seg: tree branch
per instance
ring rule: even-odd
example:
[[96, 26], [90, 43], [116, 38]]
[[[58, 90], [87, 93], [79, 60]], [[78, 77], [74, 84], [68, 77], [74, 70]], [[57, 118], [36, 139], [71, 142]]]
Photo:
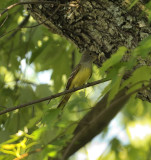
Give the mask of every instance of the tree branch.
[[[59, 9], [61, 6], [65, 6], [68, 4], [61, 4], [60, 2], [48, 1], [39, 1], [41, 2], [37, 1], [39, 2], [33, 1], [35, 2], [19, 2], [12, 5], [8, 7], [1, 13], [0, 12], [0, 17], [6, 12], [11, 9], [15, 7], [15, 6], [29, 4], [58, 4], [58, 6], [55, 10], [51, 16], [47, 17], [47, 19], [35, 25], [31, 26], [22, 26], [24, 25], [20, 26], [20, 24], [18, 27], [11, 30], [1, 35], [0, 34], [0, 38], [1, 38], [10, 33], [13, 32], [16, 34], [17, 32], [18, 31], [23, 28], [32, 28], [37, 27], [43, 24], [47, 21], [49, 20], [49, 18], [53, 17]], [[72, 3], [71, 3], [67, 5], [71, 7], [76, 7], [76, 5]], [[8, 17], [8, 14], [6, 18], [4, 21], [1, 25], [0, 27], [5, 23]]]
[[[40, 5], [45, 4], [54, 4], [63, 5], [67, 5], [64, 3], [60, 3], [58, 0], [57, 2], [53, 1], [30, 1], [26, 2], [21, 2], [15, 3], [9, 6], [3, 11], [0, 13], [0, 17], [9, 10], [15, 7], [20, 5], [33, 4], [42, 4]], [[75, 3], [71, 3], [70, 5], [69, 3], [69, 6], [73, 7], [77, 6], [73, 4]]]
[[[10, 39], [15, 36], [18, 31], [22, 28], [25, 27], [23, 26], [27, 24], [30, 17], [30, 15], [27, 15], [23, 20], [18, 26], [14, 32], [7, 38]], [[0, 36], [0, 38], [1, 38], [1, 37]]]
[[[94, 136], [101, 132], [123, 107], [124, 105], [132, 95], [136, 93], [142, 89], [144, 89], [148, 88], [151, 84], [149, 82], [149, 85], [143, 86], [140, 90], [140, 88], [135, 90], [132, 92], [128, 94], [124, 94], [126, 93], [126, 89], [122, 89], [115, 97], [109, 105], [107, 108], [108, 93], [93, 107], [92, 106], [92, 110], [86, 114], [82, 120], [81, 119], [78, 125], [74, 131], [74, 136], [71, 141], [71, 143], [68, 143], [66, 147], [61, 150], [62, 156], [61, 155], [62, 159], [60, 160], [65, 160], [66, 159], [71, 155], [76, 152], [80, 147], [81, 149], [81, 144], [82, 142], [82, 146], [92, 139]], [[46, 144], [45, 146], [23, 154], [19, 157], [18, 157], [13, 160], [19, 160], [24, 159], [24, 158], [41, 151], [46, 147], [48, 146]], [[49, 144], [50, 144], [60, 137], [66, 133], [67, 129], [69, 129], [74, 123], [72, 123], [60, 134], [48, 143]], [[58, 158], [55, 158], [55, 160], [59, 160]], [[75, 142], [79, 142], [80, 143], [75, 143]]]
[[1, 108], [5, 108], [6, 110], [7, 107], [0, 105]]
[[0, 17], [9, 10], [15, 7], [20, 5], [31, 4], [60, 4], [58, 2], [50, 1], [36, 1], [32, 2], [21, 2], [15, 3], [9, 6], [3, 11], [0, 13]]
[[9, 31], [4, 33], [1, 35], [0, 34], [0, 38], [1, 38], [12, 32], [14, 32], [8, 37], [8, 41], [9, 40], [16, 35], [16, 34], [20, 29], [24, 28], [24, 24], [25, 26], [28, 22], [30, 15], [27, 15], [19, 25], [15, 28]]
[[92, 86], [97, 85], [97, 84], [105, 82], [109, 80], [108, 78], [104, 78], [104, 79], [92, 82], [79, 87], [74, 88], [70, 90], [66, 90], [62, 92], [46, 97], [36, 100], [23, 104], [13, 107], [11, 107], [7, 109], [0, 112], [0, 115], [10, 112], [14, 110], [23, 108], [24, 107], [32, 105], [38, 103], [49, 100], [50, 102], [50, 100], [66, 94], [74, 92], [78, 90], [79, 90]]
[[13, 37], [20, 29], [25, 28], [32, 28], [37, 27], [43, 24], [50, 19], [47, 19], [53, 17], [56, 12], [58, 11], [61, 5], [60, 3], [57, 8], [55, 10], [51, 16], [50, 16], [45, 20], [40, 23], [36, 24], [37, 25], [27, 26], [23, 26], [28, 22], [30, 15], [26, 16], [26, 17], [17, 28], [11, 30], [1, 35], [0, 34], [0, 38], [4, 37], [5, 36], [11, 32], [13, 32], [11, 36], [9, 37]]
[[8, 18], [8, 13], [4, 20], [0, 26], [0, 28], [3, 26]]
[[[110, 94], [106, 94], [94, 107], [91, 111], [87, 113], [85, 117], [80, 121], [74, 132], [73, 138], [70, 141], [60, 152], [61, 152], [61, 160], [65, 160], [67, 159], [73, 154], [87, 143], [98, 134], [103, 131], [103, 130], [116, 115], [124, 106], [131, 96], [141, 90], [143, 90], [151, 86], [151, 83], [149, 83], [149, 84], [133, 91], [133, 92], [126, 94], [126, 90], [125, 88], [118, 92], [118, 93], [115, 97], [110, 103], [108, 106], [108, 95]], [[58, 160], [58, 156], [57, 158], [54, 160]]]

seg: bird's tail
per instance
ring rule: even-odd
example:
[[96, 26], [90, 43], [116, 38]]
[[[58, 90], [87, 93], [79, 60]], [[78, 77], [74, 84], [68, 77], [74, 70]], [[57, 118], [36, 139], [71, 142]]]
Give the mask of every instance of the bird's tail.
[[61, 101], [57, 107], [58, 108], [62, 107], [61, 108], [63, 109], [68, 101], [71, 95], [71, 93], [68, 93], [70, 94], [66, 94], [65, 97], [64, 95]]

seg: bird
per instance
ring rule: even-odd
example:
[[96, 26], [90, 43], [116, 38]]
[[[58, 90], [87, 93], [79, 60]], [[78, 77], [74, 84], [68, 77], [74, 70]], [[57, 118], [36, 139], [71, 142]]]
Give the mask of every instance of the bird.
[[[76, 65], [76, 66], [73, 70], [67, 82], [66, 89], [64, 90], [70, 90], [70, 89], [78, 87], [84, 85], [88, 80], [91, 77], [92, 73], [92, 66], [93, 62], [97, 59], [97, 54], [94, 52], [87, 52], [83, 53], [80, 61], [78, 65]], [[64, 95], [61, 100], [61, 101], [57, 107], [57, 108], [61, 108], [63, 109], [67, 103], [72, 94], [73, 93], [69, 93], [65, 95]]]

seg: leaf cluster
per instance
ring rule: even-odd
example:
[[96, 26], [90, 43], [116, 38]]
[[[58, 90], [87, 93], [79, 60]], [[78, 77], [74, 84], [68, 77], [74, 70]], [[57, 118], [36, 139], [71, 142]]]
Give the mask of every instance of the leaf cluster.
[[[127, 86], [127, 94], [134, 92], [135, 93], [126, 104], [126, 108], [122, 111], [121, 126], [124, 127], [126, 133], [130, 123], [138, 120], [146, 119], [150, 121], [151, 108], [149, 102], [144, 102], [136, 98], [137, 90], [143, 86], [150, 85], [151, 73], [151, 58], [150, 54], [151, 48], [151, 38], [150, 36], [140, 43], [138, 47], [133, 50], [129, 50], [124, 47], [120, 47], [116, 53], [112, 55], [112, 57], [105, 62], [101, 68], [94, 66], [92, 79], [97, 80], [104, 77], [111, 79], [107, 84], [101, 84], [93, 88], [89, 88], [74, 94], [64, 110], [60, 115], [60, 110], [55, 108], [59, 102], [59, 99], [55, 99], [48, 104], [47, 102], [40, 103], [23, 109], [14, 111], [1, 116], [0, 117], [0, 159], [3, 160], [18, 158], [22, 156], [29, 160], [36, 159], [38, 160], [52, 158], [59, 155], [59, 151], [69, 142], [73, 135], [74, 130], [80, 121], [99, 99], [109, 92], [108, 105], [110, 104], [118, 92]], [[80, 57], [78, 51], [74, 45], [65, 39], [57, 35], [50, 33], [43, 25], [33, 28], [28, 28], [18, 29], [19, 26], [29, 14], [21, 7], [17, 7], [1, 18], [0, 19], [0, 98], [0, 111], [16, 105], [21, 104], [53, 94], [64, 89], [68, 77], [71, 72], [73, 64], [77, 63]], [[138, 145], [134, 145], [131, 141], [127, 144], [122, 144], [118, 137], [112, 137], [108, 142], [110, 145], [110, 149], [103, 157], [103, 159], [141, 159], [141, 157], [149, 157], [150, 153], [150, 140], [147, 140], [144, 146]], [[30, 16], [25, 26], [31, 26], [37, 23]], [[9, 1], [0, 1], [1, 8], [8, 6], [13, 2]], [[104, 132], [104, 138], [110, 130], [108, 127]], [[123, 77], [129, 72], [132, 74], [126, 79]], [[128, 56], [128, 61], [123, 61], [125, 55]], [[46, 72], [50, 77], [40, 74]], [[39, 82], [38, 76], [40, 75], [42, 81]], [[45, 83], [45, 79], [48, 79], [49, 83]]]

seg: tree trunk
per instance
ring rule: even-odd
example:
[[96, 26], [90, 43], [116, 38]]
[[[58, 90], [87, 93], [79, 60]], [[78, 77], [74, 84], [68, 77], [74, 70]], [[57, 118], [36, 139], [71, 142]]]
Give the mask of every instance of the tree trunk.
[[[74, 43], [79, 48], [80, 52], [94, 52], [100, 56], [100, 61], [95, 63], [100, 66], [101, 66], [104, 61], [117, 51], [119, 46], [125, 46], [129, 49], [135, 48], [141, 40], [148, 36], [151, 32], [150, 24], [148, 23], [146, 11], [143, 4], [147, 0], [143, 0], [136, 5], [132, 8], [128, 10], [129, 4], [129, 0], [58, 0], [56, 1], [52, 0], [53, 3], [40, 5], [38, 4], [26, 5], [27, 9], [34, 18], [40, 23], [42, 23], [49, 28], [51, 32], [56, 33], [60, 35], [65, 37]], [[64, 159], [67, 159], [70, 155], [76, 151], [82, 146], [92, 139], [95, 135], [103, 129], [116, 114], [120, 108], [118, 108], [116, 113], [110, 117], [106, 123], [102, 120], [103, 124], [96, 132], [91, 134], [94, 128], [92, 127], [87, 127], [85, 132], [90, 133], [91, 135], [89, 138], [81, 137], [77, 140], [80, 144], [76, 148], [70, 148], [71, 152], [69, 150], [69, 146], [71, 147], [71, 144], [73, 144], [74, 139], [77, 135], [77, 132], [74, 133], [74, 136], [70, 144], [63, 149], [62, 154], [65, 152]], [[151, 102], [151, 92], [149, 91], [145, 92], [139, 93], [139, 97], [144, 100], [147, 100]], [[95, 116], [92, 112], [89, 118], [93, 121]], [[95, 124], [96, 124], [96, 128], [98, 127], [97, 122], [101, 124], [99, 119]], [[148, 60], [145, 61], [146, 64], [151, 64], [151, 62], [147, 62]], [[80, 132], [81, 127], [78, 126], [78, 132]]]
[[60, 4], [58, 3], [54, 4], [34, 5], [30, 5], [26, 6], [31, 15], [40, 23], [43, 22], [43, 24], [47, 26], [51, 31], [51, 32], [56, 33], [65, 37], [72, 41], [79, 48], [81, 52], [96, 52], [97, 54], [101, 53], [102, 57], [102, 60], [100, 64], [107, 58], [109, 58], [111, 54], [115, 53], [119, 46], [125, 46], [130, 49], [132, 49], [136, 47], [140, 41], [146, 37], [151, 33], [151, 29], [148, 23], [147, 17], [143, 13], [141, 9], [142, 5], [138, 5], [129, 10], [128, 7], [129, 6], [125, 1], [121, 0], [112, 1], [106, 0], [107, 1], [101, 0], [76, 0], [74, 1], [70, 0], [66, 1], [60, 0]]

